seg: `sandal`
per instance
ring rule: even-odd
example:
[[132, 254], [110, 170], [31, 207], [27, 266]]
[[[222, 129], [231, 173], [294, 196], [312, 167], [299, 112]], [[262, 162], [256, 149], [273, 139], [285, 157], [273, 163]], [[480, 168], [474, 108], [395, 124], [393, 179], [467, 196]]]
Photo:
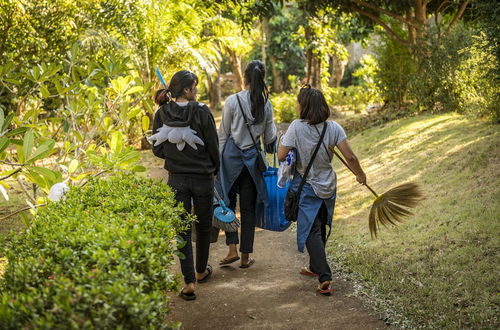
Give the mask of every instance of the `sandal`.
[[328, 296], [333, 292], [333, 290], [330, 286], [331, 281], [325, 281], [318, 286], [316, 290], [317, 293]]
[[220, 260], [219, 265], [227, 265], [239, 260], [241, 258], [238, 256], [234, 256], [236, 257], [227, 258], [223, 258], [225, 259]]
[[301, 268], [299, 273], [302, 275], [314, 277], [318, 277], [319, 276], [318, 274], [311, 271], [310, 271], [308, 267], [303, 267]]
[[255, 263], [255, 260], [253, 258], [249, 258], [248, 262], [246, 264], [242, 264], [238, 267], [243, 269], [248, 268]]
[[201, 279], [196, 281], [199, 283], [204, 283], [208, 281], [211, 276], [213, 272], [212, 266], [211, 265], [207, 265], [206, 270], [208, 273]]
[[196, 298], [196, 296], [194, 292], [190, 293], [187, 293], [183, 292], [184, 288], [182, 288], [178, 296], [184, 300], [188, 301], [195, 300]]

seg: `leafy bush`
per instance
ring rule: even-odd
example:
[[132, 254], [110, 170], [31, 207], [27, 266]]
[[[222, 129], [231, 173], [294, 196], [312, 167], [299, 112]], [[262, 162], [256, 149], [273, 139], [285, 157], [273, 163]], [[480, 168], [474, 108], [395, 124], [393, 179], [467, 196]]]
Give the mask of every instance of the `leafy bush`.
[[382, 36], [383, 42], [378, 45], [375, 49], [377, 63], [379, 68], [376, 72], [375, 81], [380, 91], [381, 97], [386, 101], [396, 103], [400, 105], [405, 102], [409, 92], [409, 85], [412, 79], [412, 75], [416, 71], [415, 64], [407, 47], [400, 44], [388, 36]]
[[410, 84], [412, 96], [417, 100], [420, 107], [440, 111], [455, 111], [476, 116], [481, 116], [490, 114], [494, 115], [498, 108], [494, 98], [497, 87], [488, 75], [495, 67], [494, 51], [490, 46], [488, 49], [486, 36], [480, 32], [473, 31], [461, 24], [448, 35], [440, 38], [436, 33], [429, 33], [427, 47], [418, 50], [421, 60], [418, 71], [414, 74]]
[[0, 285], [0, 323], [5, 328], [145, 328], [166, 328], [165, 317], [168, 309], [165, 291], [175, 289], [179, 282], [168, 270], [174, 261], [176, 230], [186, 229], [187, 220], [182, 220], [183, 208], [175, 205], [172, 191], [164, 184], [130, 175], [119, 175], [106, 180], [93, 179], [84, 187], [71, 189], [63, 201], [51, 204], [39, 212], [26, 232], [11, 236], [3, 242], [1, 252], [9, 261]]
[[292, 122], [293, 120], [298, 118], [297, 109], [297, 94], [290, 92], [284, 92], [277, 94], [271, 94], [270, 100], [273, 106], [275, 118], [276, 122]]
[[389, 103], [396, 103], [400, 109], [406, 103], [412, 103], [412, 109], [418, 111], [454, 111], [478, 117], [488, 116], [494, 121], [498, 121], [500, 117], [500, 107], [498, 106], [497, 77], [496, 71], [498, 66], [498, 62], [495, 56], [495, 46], [491, 44], [485, 32], [460, 22], [450, 33], [445, 34], [435, 29], [430, 29], [426, 36], [426, 40], [410, 51], [408, 48], [387, 37], [382, 37], [382, 43], [375, 48], [378, 69], [375, 75], [375, 82], [381, 92], [382, 98]]
[[363, 56], [360, 62], [361, 66], [353, 73], [353, 76], [360, 78], [359, 83], [363, 88], [364, 101], [368, 104], [375, 103], [379, 103], [382, 101], [380, 97], [380, 91], [375, 81], [376, 74], [379, 70], [378, 64], [375, 58], [371, 55], [368, 54]]
[[323, 91], [328, 104], [332, 107], [334, 107], [340, 110], [346, 110], [353, 111], [357, 113], [361, 112], [368, 104], [372, 103], [372, 97], [370, 93], [365, 87], [352, 85], [347, 87], [342, 87], [324, 88]]
[[[350, 86], [348, 87], [326, 87], [322, 89], [326, 100], [329, 106], [337, 109], [353, 111], [358, 113], [372, 103], [378, 101], [378, 97], [376, 93], [362, 86]], [[297, 109], [297, 92], [283, 92], [278, 94], [272, 94], [270, 100], [273, 105], [276, 122], [290, 122], [298, 118]]]

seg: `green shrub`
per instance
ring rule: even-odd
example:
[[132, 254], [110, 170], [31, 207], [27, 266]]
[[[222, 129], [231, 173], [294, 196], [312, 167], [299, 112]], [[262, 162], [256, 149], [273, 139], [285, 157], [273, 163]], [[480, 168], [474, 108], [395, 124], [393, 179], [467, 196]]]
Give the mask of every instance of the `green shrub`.
[[130, 328], [166, 328], [165, 319], [168, 308], [165, 292], [176, 288], [179, 280], [167, 270], [174, 262], [176, 231], [185, 229], [188, 220], [182, 220], [183, 208], [175, 205], [172, 191], [166, 185], [150, 180], [121, 175], [104, 180], [93, 179], [84, 188], [72, 188], [63, 201], [51, 204], [39, 212], [26, 232], [8, 237], [2, 244], [1, 254], [9, 260], [4, 276], [0, 283], [0, 322], [3, 328]]
[[405, 103], [410, 89], [409, 85], [412, 80], [412, 74], [416, 71], [415, 64], [408, 48], [400, 44], [388, 36], [382, 35], [382, 42], [375, 49], [376, 59], [378, 66], [375, 76], [375, 82], [380, 92], [382, 99], [388, 102], [397, 104], [400, 106]]
[[293, 120], [298, 118], [297, 109], [297, 94], [290, 92], [284, 92], [277, 94], [271, 94], [270, 100], [273, 106], [275, 119], [278, 122], [292, 122]]
[[363, 87], [363, 100], [366, 104], [366, 105], [374, 103], [381, 103], [380, 90], [375, 82], [376, 78], [376, 75], [379, 70], [378, 64], [376, 60], [372, 55], [367, 54], [362, 57], [361, 62], [360, 60], [361, 65], [352, 75], [361, 79], [359, 85]]
[[371, 103], [372, 98], [367, 90], [361, 86], [352, 85], [347, 87], [328, 87], [323, 89], [324, 94], [328, 104], [332, 107], [334, 107], [340, 110], [344, 110], [353, 111], [358, 113], [365, 109], [367, 105]]
[[419, 64], [419, 70], [415, 73], [411, 83], [411, 95], [417, 100], [420, 107], [438, 111], [455, 111], [466, 114], [479, 117], [491, 115], [494, 120], [500, 108], [495, 98], [498, 89], [496, 83], [489, 74], [495, 70], [495, 60], [493, 47], [488, 46], [487, 39], [484, 33], [472, 30], [460, 23], [450, 34], [440, 38], [436, 32], [430, 31], [427, 46], [417, 52], [422, 60]]

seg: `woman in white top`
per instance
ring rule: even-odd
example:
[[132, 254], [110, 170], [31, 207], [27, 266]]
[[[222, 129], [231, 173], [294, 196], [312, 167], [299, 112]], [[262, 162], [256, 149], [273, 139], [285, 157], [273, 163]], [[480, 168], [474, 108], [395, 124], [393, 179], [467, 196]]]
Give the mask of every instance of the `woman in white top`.
[[[254, 261], [249, 255], [253, 250], [255, 225], [263, 222], [267, 203], [267, 193], [264, 178], [256, 163], [258, 155], [261, 149], [261, 137], [263, 138], [266, 151], [271, 152], [275, 149], [276, 135], [276, 129], [273, 119], [273, 111], [272, 106], [268, 99], [268, 92], [265, 83], [265, 67], [261, 61], [255, 60], [250, 62], [245, 70], [245, 90], [229, 96], [225, 103], [222, 115], [222, 119], [218, 134], [221, 154], [221, 167], [219, 176], [216, 184], [218, 191], [222, 193], [227, 205], [234, 207], [236, 202], [229, 203], [229, 196], [239, 193], [241, 220], [241, 242], [240, 246], [241, 258], [241, 268], [247, 268], [252, 265]], [[226, 242], [229, 247], [229, 253], [219, 264], [224, 265], [240, 260], [236, 246], [239, 242], [237, 232], [226, 232]]]
[[354, 172], [359, 183], [366, 184], [366, 176], [361, 167], [357, 158], [348, 144], [344, 130], [337, 122], [327, 120], [329, 116], [329, 108], [321, 91], [308, 85], [300, 90], [298, 97], [298, 107], [300, 118], [292, 122], [282, 139], [278, 154], [278, 159], [283, 162], [291, 149], [297, 150], [296, 173], [289, 189], [296, 191], [313, 153], [325, 124], [327, 127], [322, 145], [313, 161], [311, 168], [301, 192], [299, 202], [299, 210], [297, 222], [297, 240], [298, 250], [302, 253], [306, 245], [310, 258], [309, 266], [301, 269], [300, 274], [318, 277], [319, 283], [317, 291], [323, 294], [329, 294], [333, 291], [330, 287], [332, 276], [326, 257], [325, 245], [329, 235], [326, 230], [328, 225], [331, 231], [332, 219], [336, 196], [336, 175], [331, 164], [333, 153], [330, 148], [337, 146]]

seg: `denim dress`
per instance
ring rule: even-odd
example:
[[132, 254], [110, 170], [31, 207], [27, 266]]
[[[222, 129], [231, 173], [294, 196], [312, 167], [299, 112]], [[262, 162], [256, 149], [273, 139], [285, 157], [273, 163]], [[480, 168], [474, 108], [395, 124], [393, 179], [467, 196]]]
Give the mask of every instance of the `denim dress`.
[[226, 204], [229, 205], [229, 192], [245, 166], [247, 168], [255, 184], [257, 191], [257, 197], [255, 210], [256, 222], [257, 226], [262, 226], [265, 222], [265, 211], [268, 204], [268, 197], [267, 190], [264, 178], [262, 174], [255, 165], [258, 153], [257, 149], [253, 146], [249, 148], [242, 150], [236, 145], [232, 137], [228, 137], [221, 155], [221, 162], [219, 174], [215, 183], [216, 190], [221, 196]]
[[[304, 252], [305, 244], [313, 224], [322, 204], [324, 203], [327, 210], [327, 216], [326, 223], [329, 228], [329, 235], [332, 225], [333, 212], [336, 198], [336, 191], [334, 191], [331, 197], [326, 199], [319, 198], [315, 193], [312, 187], [309, 183], [305, 182], [300, 195], [299, 204], [299, 210], [297, 222], [297, 246], [299, 252]], [[300, 184], [302, 177], [297, 173], [296, 173], [289, 189], [294, 189], [291, 191], [296, 191]]]

